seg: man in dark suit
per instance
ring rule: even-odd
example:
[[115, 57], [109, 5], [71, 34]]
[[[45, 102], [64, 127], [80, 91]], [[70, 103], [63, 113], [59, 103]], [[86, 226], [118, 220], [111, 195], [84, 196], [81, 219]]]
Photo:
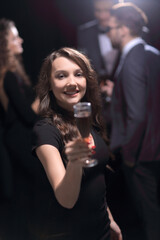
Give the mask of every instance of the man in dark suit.
[[135, 201], [138, 211], [141, 216], [144, 226], [145, 240], [160, 240], [160, 202], [158, 198], [159, 194], [158, 190], [160, 177], [160, 93], [160, 54], [158, 50], [147, 44], [141, 39], [142, 30], [147, 22], [147, 18], [143, 11], [131, 3], [123, 3], [114, 5], [111, 11], [111, 17], [109, 23], [110, 30], [109, 32], [111, 41], [113, 46], [121, 50], [122, 53], [119, 65], [115, 74], [115, 83], [112, 96], [112, 121], [111, 148], [116, 156], [121, 156], [123, 172], [130, 191]]
[[110, 16], [110, 10], [113, 4], [113, 0], [93, 0], [94, 10], [95, 20], [86, 23], [82, 25], [78, 28], [77, 43], [78, 41], [78, 48], [88, 55], [100, 79], [104, 77], [106, 79], [108, 78], [106, 77], [111, 77], [117, 55], [117, 50], [113, 49], [112, 46], [111, 42], [107, 34], [106, 33], [108, 29], [108, 23]]
[[82, 25], [78, 28], [77, 40], [78, 44], [78, 49], [84, 52], [88, 56], [91, 61], [94, 68], [98, 76], [99, 85], [102, 92], [103, 112], [104, 119], [106, 123], [107, 132], [109, 137], [110, 134], [111, 123], [110, 114], [110, 98], [105, 95], [107, 94], [103, 91], [103, 87], [105, 84], [106, 79], [112, 79], [116, 68], [116, 64], [118, 60], [118, 50], [113, 48], [109, 37], [107, 32], [108, 30], [108, 24], [110, 16], [110, 10], [113, 4], [113, 0], [93, 0], [93, 4], [94, 10], [95, 20], [86, 23]]

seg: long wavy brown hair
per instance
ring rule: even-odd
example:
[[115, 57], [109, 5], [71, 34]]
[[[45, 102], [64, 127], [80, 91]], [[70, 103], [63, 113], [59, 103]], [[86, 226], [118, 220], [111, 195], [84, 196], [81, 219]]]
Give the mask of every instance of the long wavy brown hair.
[[39, 80], [36, 87], [37, 95], [40, 99], [39, 112], [40, 115], [46, 118], [59, 129], [62, 135], [64, 142], [67, 142], [78, 136], [78, 132], [74, 118], [72, 113], [68, 112], [60, 107], [57, 103], [56, 99], [53, 93], [50, 89], [51, 89], [51, 79], [52, 63], [55, 59], [60, 57], [64, 57], [72, 61], [78, 65], [82, 70], [87, 82], [87, 87], [85, 95], [81, 101], [84, 102], [91, 102], [92, 108], [92, 118], [93, 128], [97, 130], [97, 131], [103, 138], [108, 145], [108, 141], [106, 133], [105, 126], [101, 113], [102, 109], [101, 98], [96, 74], [91, 65], [90, 62], [86, 56], [80, 52], [72, 48], [64, 47], [50, 54], [43, 62], [39, 77]]
[[10, 29], [13, 27], [15, 27], [15, 23], [13, 21], [3, 18], [4, 19], [0, 19], [0, 75], [1, 81], [4, 76], [5, 72], [10, 71], [17, 73], [22, 79], [26, 85], [31, 85], [31, 82], [28, 76], [25, 71], [22, 60], [22, 56], [20, 55], [12, 55], [8, 48], [8, 37], [7, 39]]

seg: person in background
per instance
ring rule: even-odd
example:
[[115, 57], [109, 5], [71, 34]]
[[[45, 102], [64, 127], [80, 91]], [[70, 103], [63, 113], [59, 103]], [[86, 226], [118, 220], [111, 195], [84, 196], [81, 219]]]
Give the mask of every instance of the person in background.
[[[39, 109], [39, 113], [42, 118], [35, 124], [34, 131], [34, 137], [33, 152], [39, 159], [44, 169], [42, 170], [38, 179], [40, 195], [37, 195], [37, 200], [35, 205], [39, 208], [35, 219], [37, 227], [36, 235], [38, 239], [51, 239], [68, 240], [77, 239], [75, 240], [102, 239], [109, 240], [112, 235], [113, 239], [122, 240], [121, 232], [118, 226], [115, 222], [107, 206], [106, 197], [106, 185], [105, 181], [106, 167], [109, 157], [108, 141], [105, 132], [101, 115], [101, 106], [100, 95], [96, 75], [90, 64], [86, 56], [74, 49], [70, 48], [61, 48], [48, 56], [43, 63], [37, 87], [37, 95], [40, 100]], [[90, 140], [87, 142], [82, 139], [78, 130], [74, 116], [73, 109], [73, 105], [79, 102], [85, 102], [83, 101], [91, 102], [92, 108], [92, 129], [90, 133]], [[98, 165], [91, 168], [84, 168], [84, 158], [93, 155], [98, 159]]]
[[111, 78], [117, 55], [117, 50], [113, 49], [110, 39], [107, 32], [108, 30], [108, 24], [110, 16], [110, 10], [113, 4], [113, 0], [93, 0], [93, 4], [95, 19], [82, 25], [78, 28], [77, 39], [77, 47], [85, 53], [86, 53], [94, 67], [98, 75], [100, 81], [107, 78], [111, 79]]
[[110, 134], [111, 127], [110, 108], [110, 99], [103, 90], [103, 86], [105, 85], [105, 81], [108, 79], [112, 80], [114, 73], [116, 69], [119, 58], [118, 50], [113, 48], [108, 34], [108, 24], [110, 17], [110, 10], [113, 4], [113, 0], [93, 0], [93, 4], [94, 12], [95, 19], [82, 25], [78, 28], [77, 37], [77, 45], [78, 49], [84, 52], [89, 58], [98, 76], [98, 80], [101, 91], [102, 100], [103, 106], [103, 116], [106, 123], [107, 131], [109, 137]]
[[110, 31], [109, 30], [110, 37], [113, 47], [118, 48], [122, 52], [120, 61], [115, 76], [113, 94], [111, 85], [106, 85], [107, 94], [112, 94], [112, 116], [111, 149], [119, 159], [122, 159], [122, 167], [123, 171], [129, 191], [134, 200], [143, 225], [142, 231], [144, 235], [143, 239], [150, 240], [156, 240], [160, 239], [160, 205], [158, 197], [159, 195], [158, 189], [160, 181], [159, 168], [160, 170], [160, 129], [159, 125], [160, 119], [160, 113], [159, 108], [160, 96], [159, 92], [160, 86], [160, 52], [153, 47], [147, 44], [142, 38], [142, 31], [148, 20], [144, 12], [134, 4], [130, 3], [121, 3], [113, 6], [109, 23]]
[[0, 19], [0, 104], [3, 114], [3, 143], [10, 157], [11, 164], [13, 175], [13, 211], [10, 218], [12, 222], [10, 229], [10, 231], [18, 240], [18, 235], [13, 234], [22, 233], [21, 239], [25, 235], [27, 239], [27, 234], [24, 234], [23, 230], [27, 227], [26, 220], [26, 216], [28, 213], [28, 203], [30, 200], [30, 192], [34, 183], [33, 181], [35, 168], [32, 154], [31, 153], [31, 144], [32, 128], [38, 117], [37, 113], [38, 105], [38, 101], [35, 97], [31, 83], [31, 82], [23, 67], [22, 58], [23, 48], [22, 46], [23, 40], [20, 36], [14, 22], [8, 19]]

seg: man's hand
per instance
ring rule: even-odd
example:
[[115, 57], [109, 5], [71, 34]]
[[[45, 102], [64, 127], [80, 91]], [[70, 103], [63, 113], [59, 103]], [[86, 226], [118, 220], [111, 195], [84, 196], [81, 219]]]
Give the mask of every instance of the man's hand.
[[104, 93], [105, 92], [109, 98], [110, 96], [111, 98], [113, 90], [114, 86], [114, 84], [111, 80], [107, 80], [103, 83], [105, 84], [100, 85], [101, 92]]

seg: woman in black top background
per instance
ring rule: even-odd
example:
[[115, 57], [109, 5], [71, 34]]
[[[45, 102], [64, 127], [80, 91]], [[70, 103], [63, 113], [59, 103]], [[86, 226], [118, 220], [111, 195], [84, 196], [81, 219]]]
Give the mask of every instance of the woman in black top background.
[[[37, 87], [37, 95], [40, 100], [39, 113], [43, 118], [36, 123], [34, 130], [34, 135], [35, 141], [33, 149], [43, 166], [39, 175], [37, 189], [38, 193], [35, 205], [38, 209], [35, 217], [36, 225], [36, 233], [37, 239], [84, 240], [90, 239], [95, 240], [110, 240], [110, 229], [116, 240], [121, 240], [122, 238], [120, 229], [114, 221], [106, 203], [106, 186], [105, 181], [106, 167], [109, 157], [108, 142], [102, 121], [100, 96], [95, 73], [92, 68], [88, 59], [82, 53], [70, 48], [63, 48], [54, 52], [47, 57], [43, 63]], [[81, 101], [91, 102], [92, 106], [92, 128], [88, 144], [82, 139], [76, 125], [73, 113], [73, 105]], [[98, 165], [92, 168], [87, 169], [83, 168], [83, 158], [92, 154], [96, 146], [95, 158], [98, 159]]]
[[13, 193], [12, 197], [10, 188], [11, 205], [7, 208], [5, 213], [8, 229], [5, 229], [5, 217], [4, 217], [1, 225], [5, 236], [5, 231], [9, 229], [15, 239], [28, 239], [28, 215], [30, 207], [32, 187], [34, 183], [35, 162], [31, 153], [31, 138], [33, 125], [37, 119], [37, 112], [38, 100], [35, 100], [35, 95], [32, 88], [31, 82], [24, 69], [22, 59], [23, 48], [22, 46], [23, 40], [19, 35], [18, 31], [13, 21], [6, 19], [0, 19], [0, 97], [1, 119], [1, 141], [3, 141], [1, 145], [5, 147], [9, 155], [8, 163], [2, 159], [1, 164], [6, 177], [5, 181], [9, 181], [13, 182]]

